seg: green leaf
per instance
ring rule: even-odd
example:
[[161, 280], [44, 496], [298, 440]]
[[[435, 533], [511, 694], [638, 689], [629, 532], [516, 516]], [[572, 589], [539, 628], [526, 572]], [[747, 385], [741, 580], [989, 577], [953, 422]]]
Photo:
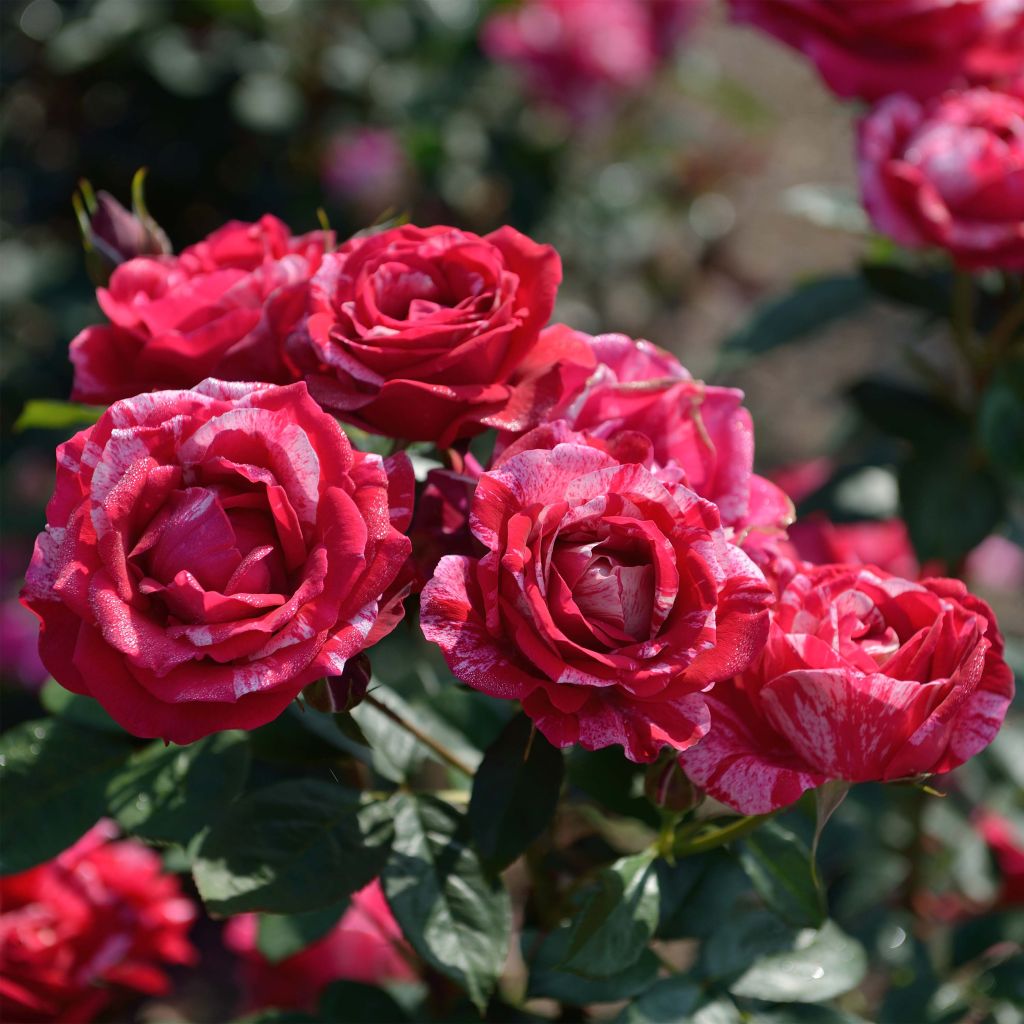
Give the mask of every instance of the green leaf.
[[664, 939], [705, 938], [713, 932], [722, 916], [732, 914], [735, 903], [750, 890], [747, 876], [733, 856], [723, 850], [715, 850], [708, 853], [680, 858], [672, 866], [662, 859], [657, 862], [661, 900], [661, 916], [657, 936]]
[[278, 963], [296, 954], [328, 934], [341, 918], [348, 905], [348, 900], [327, 907], [298, 914], [263, 914], [258, 917], [257, 948], [270, 963]]
[[125, 831], [152, 841], [187, 846], [195, 836], [214, 822], [241, 791], [248, 773], [249, 748], [246, 734], [239, 730], [213, 734], [188, 746], [166, 745], [158, 740], [132, 756], [110, 781], [107, 792], [109, 810]]
[[511, 924], [511, 910], [508, 895], [500, 881], [492, 877], [470, 845], [465, 817], [434, 797], [400, 793], [393, 798], [395, 835], [392, 853], [382, 874], [383, 888], [389, 904], [407, 940], [425, 961], [460, 985], [482, 1013], [502, 971], [507, 954]]
[[821, 1005], [794, 1003], [757, 1011], [749, 1016], [749, 1024], [869, 1024], [864, 1019], [844, 1011]]
[[42, 719], [23, 723], [0, 736], [0, 789], [3, 795], [3, 826], [0, 830], [0, 875], [23, 871], [59, 854], [74, 843], [106, 813], [106, 785], [132, 752], [133, 746], [125, 734], [116, 735], [80, 727], [59, 719]]
[[648, 989], [656, 980], [660, 967], [659, 959], [648, 949], [631, 965], [618, 973], [602, 978], [588, 978], [559, 969], [558, 965], [567, 953], [570, 937], [569, 927], [562, 927], [545, 937], [539, 945], [537, 934], [529, 930], [524, 931], [521, 945], [524, 959], [529, 967], [527, 995], [531, 998], [552, 998], [572, 1005], [581, 1006], [597, 1002], [609, 1002], [631, 998]]
[[79, 427], [94, 424], [106, 410], [106, 406], [93, 406], [55, 400], [29, 400], [24, 405], [13, 427], [15, 433], [30, 429], [65, 429], [69, 427]]
[[619, 860], [599, 874], [596, 886], [586, 895], [582, 908], [571, 924], [569, 944], [565, 960], [560, 966], [569, 971], [591, 977], [604, 977], [620, 972], [637, 960], [646, 948], [658, 925], [660, 909], [658, 879], [652, 852], [646, 851]]
[[512, 863], [545, 828], [553, 815], [558, 801], [564, 774], [564, 762], [560, 751], [552, 746], [534, 727], [530, 719], [521, 713], [508, 723], [498, 738], [487, 750], [475, 776], [469, 810], [469, 821], [475, 844], [485, 864], [493, 870], [499, 870]]
[[867, 967], [866, 954], [861, 944], [841, 931], [834, 922], [828, 921], [819, 930], [805, 929], [796, 933], [788, 949], [760, 957], [729, 986], [729, 991], [734, 995], [774, 1002], [816, 1003], [831, 999], [856, 987], [864, 977]]
[[726, 339], [723, 346], [724, 353], [756, 355], [799, 340], [819, 331], [835, 321], [860, 310], [867, 302], [870, 292], [860, 276], [834, 276], [815, 279], [780, 297], [772, 299], [759, 307], [746, 325]]
[[704, 992], [700, 985], [692, 979], [680, 975], [660, 980], [621, 1011], [614, 1020], [615, 1024], [689, 1024], [695, 1011], [704, 997]]
[[937, 439], [968, 438], [968, 425], [958, 411], [922, 392], [886, 380], [866, 379], [849, 388], [848, 395], [863, 417], [884, 434], [909, 441], [924, 447], [933, 446]]
[[791, 948], [796, 931], [768, 910], [735, 910], [724, 918], [720, 916], [715, 920], [715, 926], [701, 950], [701, 961], [704, 974], [713, 980], [735, 979], [760, 958], [783, 952]]
[[271, 1008], [262, 1010], [234, 1021], [233, 1024], [322, 1024], [319, 1018], [298, 1010], [280, 1009]]
[[751, 881], [768, 906], [792, 925], [818, 927], [823, 921], [826, 914], [814, 880], [810, 851], [799, 837], [776, 822], [770, 820], [742, 841], [738, 852], [739, 860]]
[[319, 1003], [318, 1019], [324, 1021], [348, 1021], [363, 1024], [395, 1024], [409, 1020], [408, 1014], [387, 992], [378, 987], [351, 981], [339, 981], [331, 984], [324, 990]]
[[250, 793], [229, 808], [202, 841], [193, 871], [198, 890], [209, 911], [224, 915], [250, 911], [297, 914], [340, 901], [363, 887], [382, 871], [393, 831], [387, 803], [373, 802], [336, 784], [314, 779], [284, 781]]
[[984, 466], [979, 465], [974, 453], [965, 445], [948, 445], [929, 448], [917, 453], [900, 468], [899, 481], [901, 508], [916, 552], [922, 563], [937, 558], [951, 567], [988, 536], [999, 523], [1003, 514], [1003, 498], [998, 482]]
[[[437, 758], [430, 749], [371, 704], [363, 702], [350, 713], [371, 746], [372, 767], [383, 777], [395, 782], [404, 782], [414, 774], [427, 758]], [[412, 704], [392, 689], [378, 682], [375, 678], [371, 691], [374, 698], [393, 710], [404, 719], [416, 724], [474, 768], [480, 760], [480, 754], [454, 729], [422, 703]]]
[[918, 270], [892, 263], [870, 262], [862, 264], [861, 273], [873, 292], [890, 301], [925, 311], [939, 316], [948, 317], [951, 309], [952, 277], [948, 271], [932, 271]]
[[981, 442], [995, 466], [1018, 478], [1024, 479], [1024, 359], [1001, 366], [983, 395], [978, 417], [978, 431]]
[[86, 728], [108, 732], [124, 738], [126, 734], [124, 729], [109, 715], [98, 701], [93, 698], [68, 691], [53, 679], [48, 679], [39, 694], [42, 707], [51, 714], [71, 724]]

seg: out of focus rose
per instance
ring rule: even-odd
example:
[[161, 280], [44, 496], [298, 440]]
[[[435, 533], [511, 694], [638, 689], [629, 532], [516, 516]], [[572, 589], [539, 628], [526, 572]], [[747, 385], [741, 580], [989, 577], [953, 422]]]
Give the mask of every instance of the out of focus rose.
[[711, 714], [711, 730], [701, 743], [681, 755], [687, 775], [717, 799], [747, 814], [767, 812], [792, 803], [806, 790], [830, 780], [884, 781], [951, 770], [986, 747], [999, 729], [1013, 695], [1013, 676], [1003, 657], [1003, 641], [990, 608], [956, 580], [935, 579], [912, 583], [869, 566], [797, 566], [783, 583], [765, 650], [751, 670], [717, 687], [706, 697]]
[[332, 237], [322, 230], [294, 237], [284, 223], [269, 214], [255, 223], [230, 222], [178, 255], [139, 256], [116, 267], [106, 288], [97, 289], [97, 298], [110, 323], [87, 327], [71, 342], [70, 357], [74, 367], [73, 400], [104, 404], [151, 390], [191, 386], [210, 376], [231, 380], [283, 383], [291, 379], [283, 361], [282, 344], [305, 309], [308, 283]]
[[858, 164], [863, 201], [877, 229], [910, 248], [933, 246], [947, 250], [958, 265], [969, 268], [1024, 269], [1024, 79], [1003, 91], [981, 88], [947, 94], [923, 104], [905, 95], [887, 97], [860, 122], [858, 134]]
[[1000, 907], [1024, 906], [1024, 838], [1009, 820], [993, 811], [984, 811], [977, 818], [975, 824], [994, 855], [1002, 880], [996, 902]]
[[755, 26], [806, 55], [832, 91], [840, 96], [876, 100], [893, 93], [904, 93], [923, 99], [937, 94], [958, 79], [982, 83], [1019, 72], [1024, 61], [1024, 2], [1020, 0], [730, 0], [733, 20]]
[[390, 206], [401, 197], [408, 171], [406, 157], [398, 138], [389, 130], [382, 128], [363, 128], [337, 135], [329, 141], [321, 162], [321, 178], [326, 192], [336, 201], [356, 204], [367, 208], [376, 207], [378, 212]]
[[777, 485], [753, 473], [754, 435], [751, 414], [742, 406], [743, 392], [737, 389], [711, 386], [693, 378], [671, 354], [644, 340], [636, 341], [620, 334], [590, 336], [557, 324], [544, 333], [552, 340], [577, 336], [590, 345], [598, 365], [583, 391], [567, 407], [557, 412], [575, 429], [605, 440], [626, 432], [645, 435], [651, 441], [653, 460], [661, 473], [670, 475], [718, 507], [722, 525], [733, 529], [738, 537], [752, 530], [777, 534], [793, 519], [792, 503]]
[[74, 692], [95, 697], [120, 724], [137, 735], [187, 743], [220, 729], [257, 727], [273, 719], [315, 678], [341, 674], [347, 661], [388, 633], [401, 616], [399, 576], [411, 550], [404, 532], [411, 517], [414, 479], [404, 452], [385, 460], [353, 449], [337, 422], [312, 401], [302, 382], [287, 387], [208, 380], [189, 391], [162, 391], [115, 403], [94, 425], [59, 447], [56, 489], [28, 571], [23, 599], [41, 620], [40, 654], [57, 681]]
[[490, 695], [517, 701], [556, 747], [578, 744], [592, 750], [620, 743], [631, 760], [648, 763], [667, 745], [683, 750], [706, 733], [705, 689], [741, 670], [759, 653], [766, 633], [770, 592], [759, 569], [728, 538], [715, 505], [650, 468], [649, 439], [635, 433], [605, 442], [572, 432], [563, 424], [548, 424], [516, 441], [479, 480], [470, 511], [470, 528], [486, 553], [481, 557], [443, 556], [420, 599], [423, 635], [440, 646], [455, 677]]
[[350, 905], [334, 928], [325, 936], [292, 956], [274, 964], [261, 954], [257, 946], [259, 921], [255, 914], [232, 917], [225, 929], [225, 943], [239, 956], [240, 979], [246, 1010], [250, 1012], [270, 1008], [314, 1010], [323, 989], [333, 981], [346, 980], [372, 985], [415, 980], [413, 958], [389, 909], [377, 880], [353, 896]]
[[59, 1021], [74, 1024], [90, 1021], [131, 994], [162, 995], [169, 990], [168, 965], [194, 963], [197, 954], [186, 936], [196, 914], [192, 903], [182, 895], [177, 878], [163, 873], [159, 855], [136, 841], [110, 841], [117, 829], [102, 822], [57, 858], [28, 871], [0, 879], [0, 1018], [13, 1024]]
[[687, 33], [705, 5], [704, 0], [528, 0], [516, 6], [496, 11], [484, 25], [481, 37], [482, 48], [495, 60], [518, 67], [532, 93], [582, 119], [601, 113], [616, 95], [638, 89], [651, 79], [660, 61], [671, 52], [679, 39]]
[[540, 333], [550, 316], [561, 277], [561, 262], [553, 247], [538, 244], [508, 226], [483, 237], [446, 226], [423, 228], [408, 225], [353, 239], [325, 258], [311, 286], [309, 316], [288, 342], [288, 352], [317, 400], [344, 420], [373, 432], [402, 439], [432, 441], [442, 447], [489, 428], [526, 430], [581, 386], [594, 364], [587, 347], [573, 339], [557, 346], [545, 343]]

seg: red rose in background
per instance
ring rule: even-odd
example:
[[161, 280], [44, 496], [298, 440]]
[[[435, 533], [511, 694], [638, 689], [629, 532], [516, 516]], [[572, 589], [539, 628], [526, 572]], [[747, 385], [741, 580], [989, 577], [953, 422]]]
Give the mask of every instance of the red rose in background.
[[1000, 907], [1024, 906], [1024, 838], [1009, 820], [994, 811], [984, 811], [977, 817], [976, 826], [990, 848], [996, 860], [1002, 880], [1002, 884], [995, 904]]
[[387, 461], [353, 450], [338, 424], [312, 401], [302, 383], [284, 387], [207, 380], [191, 391], [161, 391], [114, 404], [95, 425], [59, 447], [56, 490], [47, 510], [48, 526], [38, 538], [22, 597], [42, 621], [40, 656], [58, 682], [73, 691], [95, 697], [130, 733], [184, 743], [227, 728], [254, 728], [277, 716], [309, 681], [342, 672], [345, 661], [390, 631], [402, 610], [388, 593], [409, 555], [410, 543], [402, 533], [411, 518], [414, 477], [404, 454]]
[[[537, 428], [537, 448], [530, 448], [532, 435], [517, 442], [478, 483], [471, 510], [471, 531], [488, 551], [483, 557], [445, 556], [421, 595], [421, 624], [425, 636], [440, 646], [455, 676], [475, 688], [499, 698], [518, 699], [544, 735], [558, 747], [579, 743], [590, 750], [621, 743], [630, 759], [640, 762], [654, 760], [663, 744], [685, 749], [708, 730], [703, 689], [742, 670], [758, 654], [766, 634], [770, 591], [752, 561], [726, 539], [716, 507], [677, 482], [664, 482], [642, 463], [647, 439], [635, 434], [614, 444], [589, 444], [584, 436], [565, 433], [561, 442], [551, 437], [554, 426]], [[640, 461], [619, 461], [627, 448], [638, 449]]]
[[693, 379], [673, 355], [646, 341], [636, 341], [620, 334], [589, 336], [558, 324], [544, 333], [553, 340], [578, 336], [590, 344], [599, 365], [583, 391], [562, 413], [574, 428], [604, 440], [624, 431], [644, 434], [651, 440], [654, 461], [662, 470], [675, 470], [679, 481], [718, 506], [722, 524], [741, 534], [751, 529], [778, 533], [792, 520], [793, 508], [786, 494], [773, 483], [753, 473], [754, 437], [751, 415], [742, 405], [742, 390], [711, 386]]
[[373, 432], [402, 439], [432, 441], [442, 447], [491, 427], [521, 431], [534, 424], [550, 408], [580, 387], [593, 365], [591, 354], [579, 342], [557, 347], [542, 342], [540, 332], [550, 316], [561, 277], [560, 259], [552, 247], [539, 245], [507, 226], [484, 237], [452, 228], [406, 226], [351, 240], [325, 259], [311, 286], [309, 319], [290, 339], [288, 351], [319, 402], [348, 422]]
[[22, 873], [0, 878], [0, 1015], [6, 1021], [21, 1023], [59, 1021], [74, 1024], [91, 1021], [104, 1009], [131, 993], [160, 996], [168, 991], [167, 965], [195, 963], [197, 954], [186, 936], [196, 914], [192, 903], [182, 895], [178, 879], [163, 872], [158, 854], [134, 840], [108, 842], [117, 830], [103, 822], [54, 860]]
[[708, 694], [712, 730], [699, 745], [681, 756], [687, 775], [716, 798], [746, 814], [766, 812], [792, 803], [805, 791], [835, 778], [854, 782], [895, 779], [950, 770], [981, 751], [997, 733], [1013, 695], [1013, 677], [1003, 657], [1003, 642], [990, 609], [956, 580], [932, 579], [915, 584], [870, 567], [828, 565], [796, 567], [776, 606], [767, 645], [754, 668]]
[[970, 268], [1024, 269], [1024, 88], [1024, 83], [1002, 92], [978, 87], [962, 93], [951, 93], [923, 105], [906, 96], [892, 96], [880, 103], [859, 125], [858, 160], [863, 201], [877, 228], [903, 245], [914, 247], [935, 246], [947, 250], [958, 265]]
[[223, 379], [283, 383], [291, 380], [282, 358], [282, 345], [304, 310], [308, 282], [334, 238], [321, 230], [294, 237], [280, 220], [268, 214], [255, 223], [230, 222], [177, 256], [138, 257], [116, 267], [106, 288], [97, 289], [98, 302], [111, 323], [87, 327], [71, 342], [70, 357], [74, 367], [73, 400], [105, 404], [149, 390], [191, 386], [212, 375]]
[[976, 82], [988, 82], [1020, 71], [1024, 58], [1024, 4], [1019, 0], [730, 0], [733, 20], [754, 26], [807, 55], [831, 90], [842, 97], [876, 100], [893, 93], [906, 93], [923, 99], [937, 94], [960, 77]]
[[249, 913], [232, 918], [225, 928], [225, 944], [240, 956], [240, 977], [247, 1013], [269, 1008], [314, 1010], [324, 988], [333, 981], [346, 980], [372, 985], [415, 980], [417, 975], [411, 964], [413, 958], [389, 909], [378, 881], [374, 881], [353, 896], [350, 905], [337, 924], [327, 935], [296, 954], [277, 963], [269, 962], [257, 949], [258, 917]]

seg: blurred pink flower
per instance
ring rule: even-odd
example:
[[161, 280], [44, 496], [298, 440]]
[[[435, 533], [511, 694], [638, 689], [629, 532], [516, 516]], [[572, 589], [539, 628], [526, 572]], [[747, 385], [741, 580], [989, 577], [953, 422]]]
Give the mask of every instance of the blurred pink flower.
[[527, 0], [519, 6], [493, 14], [482, 28], [481, 46], [492, 59], [520, 68], [532, 93], [562, 108], [580, 120], [600, 113], [615, 95], [638, 89], [651, 79], [659, 64], [688, 30], [704, 6], [704, 0]]
[[336, 135], [328, 144], [322, 160], [321, 175], [324, 189], [334, 200], [369, 206], [383, 207], [396, 201], [404, 190], [409, 167], [400, 140], [386, 128], [360, 128]]
[[225, 930], [225, 943], [240, 957], [240, 979], [248, 1012], [269, 1008], [314, 1010], [321, 992], [331, 981], [348, 980], [372, 985], [413, 980], [417, 976], [411, 965], [412, 955], [403, 942], [400, 930], [387, 905], [379, 881], [375, 880], [353, 896], [350, 905], [334, 928], [324, 937], [292, 956], [277, 963], [269, 962], [257, 948], [258, 918], [256, 914], [243, 914], [230, 919]]

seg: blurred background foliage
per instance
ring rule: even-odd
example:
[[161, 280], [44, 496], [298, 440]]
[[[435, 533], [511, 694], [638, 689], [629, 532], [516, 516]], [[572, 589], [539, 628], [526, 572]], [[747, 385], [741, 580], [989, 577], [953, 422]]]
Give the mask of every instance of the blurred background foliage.
[[[904, 395], [850, 386], [868, 375], [902, 388], [914, 384], [922, 359], [942, 381], [963, 377], [943, 324], [920, 313], [944, 286], [906, 296], [891, 272], [879, 271], [870, 296], [854, 272], [863, 259], [884, 268], [895, 258], [890, 247], [870, 238], [855, 196], [850, 118], [798, 59], [750, 32], [726, 25], [720, 9], [710, 6], [641, 88], [605, 94], [583, 115], [533, 95], [514, 69], [488, 60], [479, 43], [481, 26], [498, 4], [477, 0], [8, 0], [3, 6], [0, 286], [3, 527], [0, 624], [7, 681], [41, 683], [33, 620], [14, 600], [52, 486], [55, 431], [10, 432], [26, 398], [66, 398], [70, 388], [69, 339], [99, 317], [69, 198], [81, 177], [127, 201], [132, 174], [146, 165], [148, 206], [179, 250], [226, 221], [274, 212], [300, 232], [316, 226], [321, 208], [341, 238], [391, 215], [487, 232], [506, 222], [560, 250], [566, 272], [556, 317], [586, 331], [623, 331], [670, 348], [695, 375], [745, 388], [757, 428], [762, 471], [816, 459], [803, 509], [822, 508], [835, 518], [885, 518], [899, 511], [896, 472], [909, 440], [876, 410], [900, 408]], [[981, 802], [1020, 822], [1021, 719], [1012, 717], [994, 748], [950, 778], [948, 800], [927, 802], [919, 790], [861, 786], [840, 811], [822, 843], [823, 871], [835, 882], [833, 916], [868, 947], [872, 971], [847, 1008], [888, 1021], [1021, 1021], [1005, 1008], [1024, 998], [1020, 985], [1020, 914], [1010, 923], [996, 863], [974, 825]], [[602, 769], [603, 754], [570, 757], [570, 781], [637, 828], [652, 828], [639, 770], [631, 778]], [[389, 680], [404, 697], [471, 735], [464, 694], [419, 669]], [[576, 873], [631, 848], [627, 830], [602, 819], [581, 829], [560, 868]], [[1011, 571], [982, 594], [996, 606], [1019, 674], [1024, 620], [1019, 578]], [[996, 505], [981, 527], [1020, 540], [1020, 475], [999, 479]], [[971, 492], [974, 462], [964, 478], [923, 500], [949, 521], [963, 521], [944, 506]], [[667, 942], [690, 937], [704, 911], [688, 896], [689, 925], [663, 928]], [[794, 306], [763, 306], [809, 278], [817, 289]], [[188, 1012], [229, 1012], [208, 984]], [[4, 699], [15, 720], [35, 698], [10, 689]], [[810, 818], [795, 809], [787, 825], [806, 835]], [[945, 952], [938, 959], [925, 952], [936, 935]], [[394, 648], [406, 664], [410, 634]]]

